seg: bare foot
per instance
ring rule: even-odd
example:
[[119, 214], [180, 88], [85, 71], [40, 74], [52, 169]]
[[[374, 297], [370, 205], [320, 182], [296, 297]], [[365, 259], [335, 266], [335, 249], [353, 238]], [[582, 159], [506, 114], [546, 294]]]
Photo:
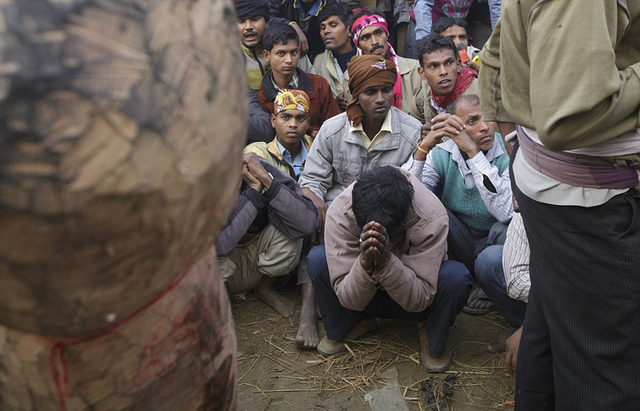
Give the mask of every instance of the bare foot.
[[259, 299], [271, 307], [282, 316], [285, 318], [291, 317], [295, 311], [294, 303], [284, 297], [272, 288], [275, 278], [264, 275], [263, 276], [259, 283], [253, 291], [254, 295]]
[[317, 347], [319, 342], [319, 338], [316, 326], [316, 308], [314, 291], [311, 283], [301, 284], [302, 296], [302, 305], [300, 317], [298, 333], [295, 340], [298, 347], [305, 349], [313, 349]]
[[496, 310], [495, 304], [486, 294], [482, 289], [478, 288], [472, 291], [465, 306], [462, 310], [467, 313], [474, 315], [478, 315], [485, 314], [492, 311]]
[[487, 295], [482, 289], [479, 288], [472, 292], [468, 300], [467, 305], [474, 309], [487, 309], [492, 307], [495, 305]]

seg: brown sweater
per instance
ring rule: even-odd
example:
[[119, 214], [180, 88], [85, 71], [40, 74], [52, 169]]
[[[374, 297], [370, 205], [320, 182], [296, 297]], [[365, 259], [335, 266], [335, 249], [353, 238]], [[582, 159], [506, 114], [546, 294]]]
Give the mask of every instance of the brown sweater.
[[384, 289], [401, 307], [410, 312], [421, 312], [432, 303], [437, 287], [438, 273], [447, 251], [448, 217], [444, 207], [433, 193], [429, 190], [410, 172], [399, 169], [405, 175], [414, 187], [413, 205], [398, 235], [391, 239], [393, 256], [387, 266], [370, 276], [365, 272], [360, 263], [360, 253], [359, 240], [361, 231], [358, 227], [351, 207], [353, 184], [343, 191], [333, 202], [327, 211], [325, 230], [326, 253], [331, 282], [341, 304], [350, 310], [363, 311], [378, 289]]
[[[305, 73], [297, 67], [296, 69], [299, 80], [298, 89], [304, 91], [308, 94], [310, 101], [310, 123], [308, 131], [309, 135], [312, 131], [318, 131], [323, 122], [341, 112], [332, 93], [331, 88], [327, 80], [318, 75]], [[266, 112], [272, 114], [274, 109], [274, 101], [278, 91], [274, 86], [272, 80], [273, 76], [272, 72], [268, 72], [263, 78], [261, 87], [258, 93], [259, 100], [261, 105]]]

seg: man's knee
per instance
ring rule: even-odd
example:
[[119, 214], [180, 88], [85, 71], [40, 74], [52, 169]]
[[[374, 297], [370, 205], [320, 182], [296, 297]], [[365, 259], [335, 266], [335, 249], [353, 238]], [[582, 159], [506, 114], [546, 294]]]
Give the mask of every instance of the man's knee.
[[283, 233], [271, 225], [268, 225], [260, 235], [259, 246], [261, 250], [259, 255], [257, 264], [259, 272], [264, 275], [274, 277], [289, 274], [296, 266], [300, 258], [302, 246], [302, 240], [294, 240], [289, 238]]
[[438, 282], [438, 292], [455, 292], [453, 293], [462, 292], [469, 292], [473, 282], [473, 278], [467, 267], [463, 264], [457, 261], [445, 260], [442, 264], [440, 270]]
[[501, 282], [499, 276], [503, 277], [502, 262], [503, 245], [493, 245], [488, 247], [478, 254], [475, 263], [475, 272], [476, 278], [481, 287], [485, 284], [496, 283], [504, 283], [504, 278]]
[[488, 244], [493, 245], [504, 245], [508, 228], [508, 224], [506, 224], [499, 222], [494, 223], [489, 232], [487, 239]]

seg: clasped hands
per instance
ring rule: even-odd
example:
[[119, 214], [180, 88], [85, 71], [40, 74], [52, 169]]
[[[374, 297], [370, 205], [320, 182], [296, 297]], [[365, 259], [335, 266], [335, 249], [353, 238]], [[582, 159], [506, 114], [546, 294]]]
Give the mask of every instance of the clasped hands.
[[465, 153], [470, 158], [476, 155], [481, 150], [466, 132], [466, 126], [463, 120], [458, 116], [446, 113], [438, 115], [432, 119], [431, 123], [427, 123], [421, 127], [421, 140], [419, 146], [424, 152], [417, 150], [414, 155], [414, 159], [418, 161], [423, 161], [427, 158], [425, 153], [429, 151], [438, 144], [442, 142], [445, 137], [452, 139], [461, 151]]
[[359, 238], [361, 252], [360, 257], [360, 263], [364, 270], [371, 275], [376, 270], [384, 268], [389, 262], [391, 258], [391, 249], [390, 240], [385, 227], [375, 221], [371, 221], [364, 226]]
[[272, 183], [273, 178], [266, 170], [260, 162], [258, 156], [254, 153], [247, 153], [243, 155], [242, 176], [244, 180], [250, 187], [256, 191], [261, 192], [263, 187], [269, 189]]

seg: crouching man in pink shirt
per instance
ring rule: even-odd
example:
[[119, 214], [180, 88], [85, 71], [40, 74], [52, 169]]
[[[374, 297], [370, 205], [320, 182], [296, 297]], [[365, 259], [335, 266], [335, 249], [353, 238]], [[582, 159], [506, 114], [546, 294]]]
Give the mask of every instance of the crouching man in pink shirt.
[[421, 321], [421, 362], [426, 371], [437, 372], [446, 371], [450, 362], [450, 353], [446, 350], [449, 328], [466, 303], [472, 284], [472, 278], [468, 270], [462, 263], [446, 260], [448, 225], [447, 212], [438, 199], [413, 175], [396, 167], [388, 166], [373, 169], [363, 173], [360, 179], [342, 192], [333, 202], [327, 211], [325, 227], [325, 250], [313, 249], [309, 255], [309, 272], [327, 334], [316, 348], [322, 355], [333, 355], [345, 350], [343, 341], [360, 338], [377, 327], [375, 318], [393, 318]]

